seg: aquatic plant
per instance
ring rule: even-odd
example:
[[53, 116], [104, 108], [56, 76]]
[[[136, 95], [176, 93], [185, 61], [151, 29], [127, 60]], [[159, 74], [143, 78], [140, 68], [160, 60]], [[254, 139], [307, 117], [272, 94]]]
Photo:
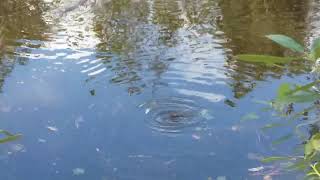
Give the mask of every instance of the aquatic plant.
[[[276, 98], [270, 102], [268, 102], [271, 108], [282, 113], [279, 115], [291, 116], [287, 122], [276, 123], [267, 125], [262, 129], [268, 129], [281, 126], [294, 124], [294, 133], [300, 137], [302, 141], [303, 156], [295, 155], [285, 157], [279, 156], [269, 157], [262, 160], [262, 162], [268, 163], [276, 161], [285, 161], [288, 163], [287, 170], [301, 170], [306, 172], [306, 179], [320, 179], [320, 132], [311, 133], [310, 137], [307, 137], [299, 130], [303, 127], [315, 125], [320, 122], [320, 119], [313, 120], [293, 122], [300, 117], [308, 115], [312, 110], [316, 110], [320, 108], [320, 101], [319, 103], [320, 95], [319, 90], [316, 86], [320, 84], [320, 80], [316, 77], [317, 80], [305, 85], [295, 85], [287, 83], [282, 83], [278, 89]], [[320, 73], [319, 68], [317, 64], [320, 59], [320, 38], [315, 39], [312, 43], [309, 49], [305, 48], [299, 43], [290, 37], [283, 35], [267, 35], [266, 37], [281, 46], [291, 50], [298, 55], [294, 57], [282, 57], [265, 55], [247, 54], [236, 55], [237, 60], [253, 63], [262, 63], [268, 66], [277, 66], [280, 64], [286, 64], [296, 60], [305, 60], [315, 62], [312, 72], [318, 77]], [[273, 145], [280, 144], [293, 136], [290, 134], [282, 137], [273, 143]], [[293, 104], [303, 104], [303, 111], [294, 113]]]
[[285, 35], [274, 34], [272, 35], [267, 35], [266, 37], [271, 40], [283, 47], [287, 48], [296, 53], [300, 56], [292, 57], [282, 57], [266, 55], [246, 54], [237, 55], [236, 58], [241, 61], [257, 63], [263, 63], [267, 65], [271, 65], [282, 64], [288, 63], [294, 60], [305, 59], [305, 60], [316, 61], [320, 56], [320, 38], [318, 38], [313, 41], [310, 49], [306, 49], [299, 43], [295, 40]]

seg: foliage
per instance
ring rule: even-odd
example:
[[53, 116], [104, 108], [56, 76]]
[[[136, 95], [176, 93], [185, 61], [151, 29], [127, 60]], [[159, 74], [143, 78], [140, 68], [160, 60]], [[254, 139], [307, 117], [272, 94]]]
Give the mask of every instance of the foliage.
[[263, 63], [267, 65], [284, 64], [286, 64], [294, 60], [304, 59], [307, 60], [313, 61], [317, 60], [320, 56], [320, 38], [315, 39], [312, 43], [310, 50], [305, 51], [305, 48], [299, 43], [293, 39], [289, 37], [288, 36], [275, 34], [276, 35], [267, 35], [266, 37], [271, 40], [283, 47], [287, 48], [295, 52], [299, 53], [299, 56], [295, 57], [281, 57], [265, 55], [245, 54], [237, 55], [236, 58], [241, 61], [259, 63]]
[[[284, 83], [279, 86], [276, 97], [272, 102], [268, 103], [271, 107], [286, 116], [292, 115], [288, 122], [273, 123], [265, 125], [261, 130], [266, 130], [287, 125], [295, 125], [295, 131], [284, 136], [278, 139], [271, 144], [276, 145], [280, 144], [292, 137], [296, 133], [301, 139], [303, 143], [300, 145], [304, 155], [302, 156], [297, 155], [291, 156], [276, 156], [263, 159], [262, 162], [269, 163], [276, 161], [286, 161], [288, 164], [288, 170], [301, 170], [306, 172], [306, 179], [320, 179], [320, 131], [310, 133], [310, 137], [306, 138], [300, 130], [301, 127], [307, 127], [311, 125], [315, 125], [320, 122], [318, 119], [311, 121], [310, 120], [302, 122], [296, 120], [296, 124], [292, 123], [292, 120], [298, 119], [313, 110], [319, 109], [320, 105], [319, 98], [320, 100], [320, 94], [316, 87], [320, 84], [320, 79], [305, 85], [295, 85], [287, 83]], [[299, 57], [282, 57], [263, 55], [246, 54], [236, 55], [237, 60], [253, 63], [263, 63], [269, 66], [275, 66], [279, 64], [287, 64], [295, 60], [307, 60], [315, 62], [320, 56], [320, 38], [318, 38], [313, 41], [309, 50], [305, 50], [303, 46], [293, 39], [284, 35], [267, 35], [266, 37], [279, 45], [299, 54]], [[303, 106], [307, 105], [307, 108], [304, 108], [303, 111], [292, 114], [294, 105], [299, 104]]]

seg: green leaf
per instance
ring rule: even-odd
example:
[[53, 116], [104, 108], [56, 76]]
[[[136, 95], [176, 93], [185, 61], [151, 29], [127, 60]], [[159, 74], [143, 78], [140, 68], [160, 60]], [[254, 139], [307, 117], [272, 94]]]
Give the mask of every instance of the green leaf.
[[296, 95], [288, 96], [285, 100], [287, 101], [285, 102], [296, 103], [303, 103], [312, 102], [320, 98], [320, 94], [314, 93], [307, 93], [309, 94]]
[[313, 135], [310, 141], [308, 141], [312, 144], [313, 148], [314, 149], [318, 151], [320, 151], [320, 133], [316, 133], [318, 134]]
[[268, 163], [276, 161], [290, 160], [292, 158], [286, 157], [278, 156], [275, 156], [271, 157], [265, 158], [261, 160], [263, 163]]
[[289, 61], [300, 59], [296, 57], [281, 57], [265, 55], [261, 55], [247, 54], [241, 54], [236, 56], [237, 59], [242, 61], [256, 63], [264, 63], [270, 65], [278, 63], [282, 63], [283, 64], [291, 62]]
[[316, 92], [310, 91], [309, 90], [311, 87], [320, 82], [316, 81], [308, 84], [304, 86], [298, 86], [297, 88], [293, 89], [292, 89], [290, 84], [286, 83], [281, 84], [278, 90], [278, 93], [276, 101], [278, 102], [289, 103], [303, 103], [315, 101], [316, 99], [320, 98], [320, 94]]
[[303, 86], [300, 86], [288, 92], [287, 94], [290, 95], [300, 91], [307, 91], [314, 86], [320, 83], [320, 81], [314, 81], [314, 82], [307, 84]]
[[310, 55], [311, 55], [312, 59], [316, 60], [317, 59], [320, 57], [320, 38], [316, 38], [318, 39], [315, 39], [312, 43]]
[[284, 35], [275, 34], [273, 35], [267, 35], [266, 37], [273, 41], [282, 46], [290, 49], [296, 52], [298, 52], [303, 53], [304, 51], [304, 47], [293, 39], [289, 37]]
[[290, 84], [288, 83], [283, 83], [283, 85], [282, 83], [278, 89], [278, 91], [277, 95], [278, 95], [277, 99], [281, 100], [286, 98], [288, 93], [291, 91]]
[[0, 144], [3, 143], [4, 143], [16, 140], [20, 138], [21, 138], [22, 135], [20, 134], [15, 134], [17, 135], [12, 134], [9, 132], [4, 130], [0, 130], [0, 134], [2, 134], [6, 135], [6, 137], [1, 139], [0, 140]]

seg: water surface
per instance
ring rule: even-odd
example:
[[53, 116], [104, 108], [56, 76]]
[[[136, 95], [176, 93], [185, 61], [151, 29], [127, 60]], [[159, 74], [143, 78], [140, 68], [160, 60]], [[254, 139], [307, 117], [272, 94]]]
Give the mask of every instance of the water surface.
[[[0, 84], [0, 128], [23, 134], [23, 139], [0, 146], [0, 178], [8, 180], [35, 179], [95, 179], [99, 180], [114, 179], [180, 179], [213, 179], [224, 177], [228, 179], [261, 179], [269, 174], [275, 179], [302, 179], [301, 174], [281, 171], [281, 164], [266, 166], [258, 160], [274, 154], [286, 155], [297, 142], [293, 139], [284, 145], [272, 146], [272, 141], [287, 133], [288, 129], [264, 132], [260, 128], [268, 122], [282, 119], [260, 109], [266, 106], [254, 102], [258, 100], [269, 100], [274, 97], [278, 85], [284, 82], [307, 83], [308, 68], [302, 69], [294, 65], [272, 68], [261, 65], [237, 62], [232, 56], [241, 53], [255, 53], [279, 55], [290, 55], [290, 53], [265, 39], [263, 35], [278, 33], [290, 35], [307, 45], [319, 32], [317, 1], [284, 0], [280, 1], [245, 0], [103, 0], [94, 2], [88, 1], [44, 1], [38, 0], [16, 1], [2, 0], [0, 6], [1, 39]], [[252, 173], [247, 169], [263, 166], [268, 170], [261, 173]], [[243, 123], [244, 119], [255, 113], [254, 120]]]

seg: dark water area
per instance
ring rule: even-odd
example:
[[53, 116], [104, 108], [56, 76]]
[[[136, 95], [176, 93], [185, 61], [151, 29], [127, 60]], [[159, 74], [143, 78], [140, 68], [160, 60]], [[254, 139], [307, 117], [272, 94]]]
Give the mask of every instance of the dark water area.
[[[0, 128], [24, 135], [16, 141], [0, 145], [0, 180], [76, 180], [159, 180], [168, 180], [253, 179], [303, 179], [303, 173], [282, 171], [283, 164], [265, 165], [260, 160], [264, 157], [288, 154], [300, 140], [294, 138], [281, 145], [271, 145], [274, 140], [288, 133], [291, 129], [284, 127], [280, 130], [261, 131], [261, 127], [268, 123], [282, 120], [268, 111], [263, 111], [265, 105], [256, 101], [267, 101], [275, 97], [278, 86], [284, 82], [307, 83], [310, 68], [301, 68], [301, 64], [275, 67], [239, 62], [232, 57], [240, 53], [255, 53], [285, 56], [292, 54], [263, 37], [268, 34], [285, 34], [295, 38], [308, 47], [311, 40], [319, 34], [319, 10], [318, 1], [306, 0], [172, 0], [100, 0], [94, 1], [24, 0], [0, 0]], [[253, 172], [252, 168], [265, 167], [264, 172]]]

